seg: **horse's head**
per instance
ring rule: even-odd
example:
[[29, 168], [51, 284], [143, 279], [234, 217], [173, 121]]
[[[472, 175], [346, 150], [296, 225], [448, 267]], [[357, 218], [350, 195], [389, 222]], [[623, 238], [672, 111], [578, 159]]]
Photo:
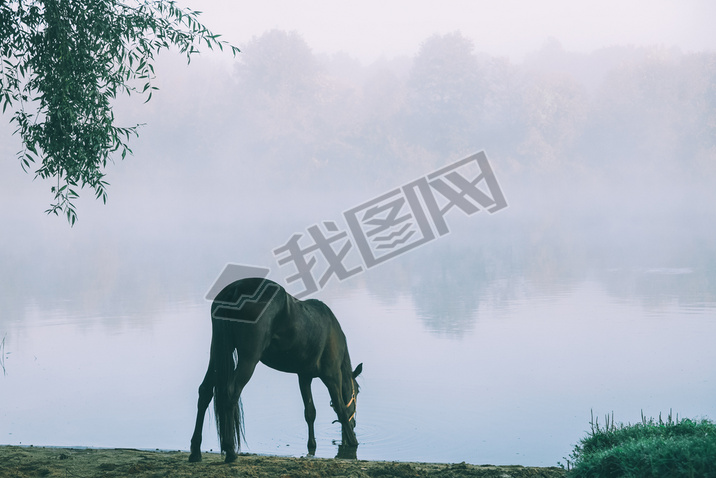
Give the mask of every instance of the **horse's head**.
[[351, 395], [346, 402], [346, 406], [348, 410], [349, 420], [352, 427], [355, 428], [356, 422], [357, 396], [359, 392], [359, 386], [356, 380], [357, 376], [362, 372], [362, 363], [360, 363], [351, 374], [350, 381], [351, 379]]

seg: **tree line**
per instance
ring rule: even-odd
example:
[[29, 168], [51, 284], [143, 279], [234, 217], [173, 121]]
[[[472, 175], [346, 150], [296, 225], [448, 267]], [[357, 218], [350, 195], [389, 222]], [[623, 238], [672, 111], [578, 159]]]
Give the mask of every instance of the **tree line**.
[[316, 55], [298, 33], [273, 30], [248, 42], [230, 69], [209, 62], [199, 71], [177, 70], [165, 75], [164, 96], [146, 121], [177, 128], [157, 148], [171, 148], [171, 137], [183, 136], [181, 150], [186, 152], [186, 135], [177, 134], [183, 128], [191, 129], [192, 152], [204, 151], [201, 164], [237, 162], [246, 177], [270, 177], [276, 182], [345, 187], [345, 183], [393, 186], [478, 150], [486, 150], [502, 175], [524, 179], [538, 177], [622, 178], [704, 184], [716, 178], [716, 52], [687, 53], [664, 47], [611, 47], [588, 54], [569, 53], [553, 39], [519, 64], [479, 52], [475, 45], [459, 32], [428, 37], [413, 58], [383, 59], [366, 66], [346, 54]]

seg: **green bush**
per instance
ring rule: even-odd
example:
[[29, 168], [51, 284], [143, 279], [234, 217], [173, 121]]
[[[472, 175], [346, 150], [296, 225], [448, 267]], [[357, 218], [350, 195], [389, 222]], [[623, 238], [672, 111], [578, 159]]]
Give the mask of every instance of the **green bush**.
[[665, 422], [659, 415], [658, 421], [642, 417], [642, 422], [634, 425], [615, 425], [613, 420], [607, 416], [605, 427], [600, 427], [597, 421], [590, 422], [591, 432], [575, 448], [571, 456], [573, 468], [569, 472], [568, 477], [575, 478], [627, 477], [631, 478], [652, 477], [716, 477], [716, 425], [708, 420], [672, 419], [671, 413]]

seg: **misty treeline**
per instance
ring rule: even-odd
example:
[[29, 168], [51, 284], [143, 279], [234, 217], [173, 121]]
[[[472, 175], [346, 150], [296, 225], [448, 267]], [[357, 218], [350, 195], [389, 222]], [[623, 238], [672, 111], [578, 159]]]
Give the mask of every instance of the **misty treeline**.
[[382, 59], [366, 66], [346, 54], [317, 55], [298, 33], [273, 30], [241, 46], [242, 52], [230, 67], [207, 61], [199, 67], [175, 65], [157, 73], [164, 80], [149, 112], [140, 109], [138, 118], [163, 131], [157, 140], [148, 139], [149, 131], [138, 141], [154, 141], [163, 151], [174, 150], [174, 161], [194, 161], [197, 168], [231, 167], [244, 183], [271, 181], [275, 186], [302, 185], [308, 188], [393, 187], [481, 149], [486, 151], [501, 179], [513, 180], [525, 187], [573, 183], [592, 184], [603, 193], [604, 184], [620, 189], [682, 185], [705, 190], [716, 180], [716, 52], [685, 53], [675, 48], [614, 46], [587, 54], [566, 52], [556, 40], [549, 40], [518, 64], [482, 53], [477, 46], [459, 32], [426, 38], [413, 58]]
[[[128, 304], [155, 304], [162, 289], [178, 296], [204, 293], [227, 261], [277, 267], [272, 251], [295, 233], [323, 220], [341, 221], [341, 212], [481, 149], [486, 151], [510, 206], [494, 215], [462, 216], [458, 210], [447, 219], [456, 232], [346, 283], [347, 288], [362, 280], [377, 295], [394, 297], [403, 289], [417, 297], [425, 317], [437, 317], [449, 302], [472, 311], [476, 291], [493, 290], [505, 301], [520, 296], [524, 283], [560, 288], [588, 276], [595, 263], [610, 294], [645, 296], [649, 302], [679, 300], [713, 301], [716, 291], [713, 213], [716, 197], [716, 52], [686, 53], [671, 48], [615, 46], [586, 54], [570, 53], [551, 40], [518, 63], [486, 55], [460, 33], [428, 37], [415, 56], [384, 59], [365, 65], [346, 54], [317, 55], [299, 34], [273, 30], [240, 47], [242, 52], [230, 65], [225, 57], [197, 56], [188, 67], [181, 56], [163, 53], [156, 65], [158, 91], [147, 104], [120, 97], [115, 109], [119, 124], [147, 123], [130, 143], [135, 154], [108, 168], [109, 204], [90, 209], [72, 235], [86, 231], [102, 239], [81, 242], [71, 235], [72, 253], [32, 248], [21, 233], [0, 259], [12, 264], [21, 249], [37, 258], [36, 265], [21, 264], [8, 268], [24, 278], [13, 282], [18, 290], [54, 290], [62, 297], [84, 294], [110, 308], [118, 301], [96, 299], [97, 284], [105, 284], [109, 295], [137, 297]], [[5, 184], [2, 193], [14, 200], [47, 191], [29, 180]], [[648, 275], [622, 269], [635, 264], [647, 267], [695, 267], [692, 275]], [[20, 169], [6, 121], [0, 146], [4, 159], [0, 170]], [[40, 195], [34, 209], [18, 209], [16, 228], [41, 214], [45, 197]], [[53, 278], [67, 277], [65, 258], [75, 256], [79, 269], [60, 287]], [[457, 229], [461, 218], [471, 229]], [[51, 221], [41, 216], [40, 228]], [[116, 242], [119, 254], [107, 246]], [[49, 281], [38, 289], [38, 280]]]

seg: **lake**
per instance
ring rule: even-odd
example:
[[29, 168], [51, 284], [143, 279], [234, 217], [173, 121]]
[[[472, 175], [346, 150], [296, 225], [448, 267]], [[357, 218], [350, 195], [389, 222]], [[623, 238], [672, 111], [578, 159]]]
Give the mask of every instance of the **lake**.
[[[590, 413], [601, 419], [612, 412], [616, 421], [637, 422], [644, 415], [716, 418], [716, 257], [710, 223], [702, 216], [586, 217], [568, 212], [547, 217], [515, 214], [518, 208], [454, 220], [452, 233], [343, 281], [331, 280], [316, 296], [332, 307], [347, 336], [353, 364], [364, 363], [356, 422], [360, 459], [549, 466], [563, 461], [589, 429]], [[210, 334], [209, 303], [203, 297], [227, 262], [272, 267], [271, 278], [285, 284], [286, 273], [277, 268], [272, 252], [296, 232], [325, 219], [341, 217], [335, 212], [356, 203], [350, 197], [335, 208], [250, 223], [210, 221], [190, 209], [168, 220], [166, 203], [135, 204], [143, 213], [135, 217], [120, 213], [121, 200], [103, 207], [89, 205], [72, 231], [60, 218], [5, 214], [0, 273], [0, 333], [3, 371], [0, 377], [0, 444], [188, 450], [194, 419], [198, 387], [208, 361]], [[246, 436], [243, 452], [304, 456], [307, 436], [297, 378], [259, 365], [243, 396]], [[313, 392], [317, 408], [317, 457], [335, 457], [340, 431], [323, 384], [314, 380]], [[203, 449], [218, 449], [213, 420], [206, 420]]]

